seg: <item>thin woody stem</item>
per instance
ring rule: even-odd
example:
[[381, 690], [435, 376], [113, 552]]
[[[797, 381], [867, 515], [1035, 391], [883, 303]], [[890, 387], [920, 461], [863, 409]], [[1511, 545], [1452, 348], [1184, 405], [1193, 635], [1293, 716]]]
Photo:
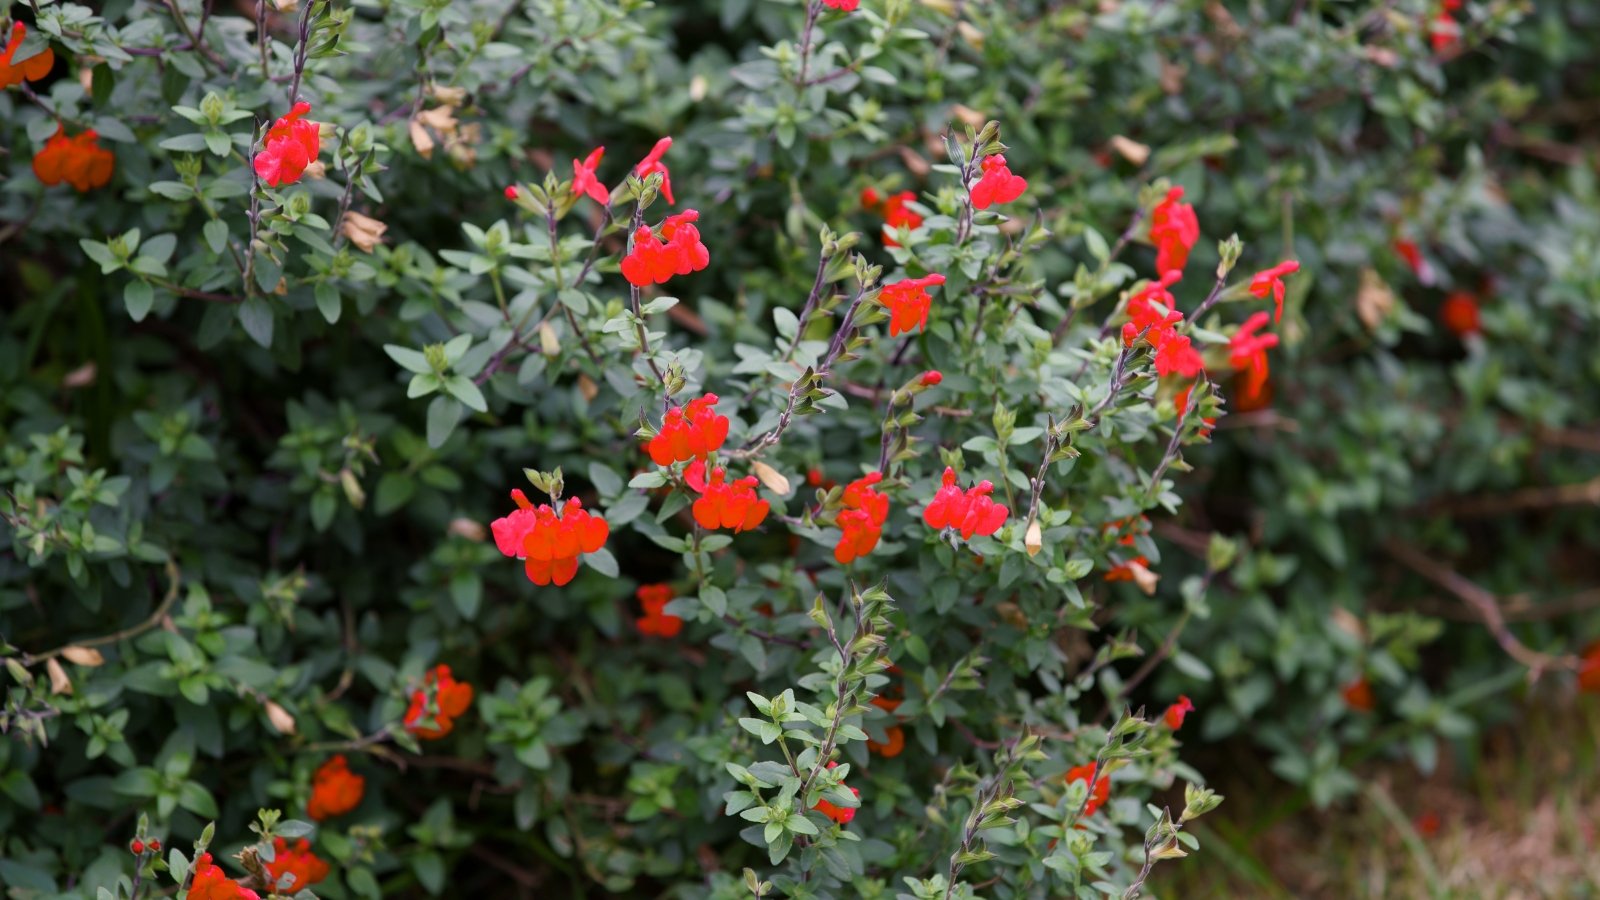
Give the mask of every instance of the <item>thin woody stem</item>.
[[[640, 301], [640, 288], [630, 282], [629, 289], [630, 305], [636, 318], [635, 329], [641, 352], [644, 356], [651, 370], [664, 387], [666, 386], [666, 377], [654, 360], [650, 347]], [[642, 203], [636, 205], [631, 221], [628, 239], [630, 251], [636, 233], [642, 225], [644, 209]]]

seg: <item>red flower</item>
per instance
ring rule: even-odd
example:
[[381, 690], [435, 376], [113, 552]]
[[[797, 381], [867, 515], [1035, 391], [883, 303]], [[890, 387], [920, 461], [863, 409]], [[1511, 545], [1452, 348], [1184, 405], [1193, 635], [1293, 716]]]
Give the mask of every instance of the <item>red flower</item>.
[[45, 77], [52, 70], [55, 60], [53, 50], [47, 46], [43, 51], [13, 66], [12, 57], [20, 47], [26, 36], [27, 29], [23, 22], [18, 21], [13, 24], [11, 36], [3, 52], [0, 52], [0, 89], [30, 81], [37, 81]]
[[610, 206], [610, 191], [597, 177], [596, 170], [604, 154], [604, 146], [594, 149], [583, 162], [573, 159], [573, 169], [574, 173], [572, 189], [575, 196], [587, 196], [604, 206]]
[[[310, 887], [324, 880], [329, 873], [329, 865], [311, 853], [309, 840], [302, 838], [291, 849], [284, 838], [279, 837], [274, 840], [274, 859], [264, 864], [272, 879], [272, 887], [284, 894], [291, 894]], [[279, 887], [280, 880], [287, 874], [292, 876], [292, 880], [286, 885]]]
[[654, 283], [663, 284], [674, 275], [684, 275], [705, 269], [709, 262], [709, 251], [701, 241], [697, 227], [691, 223], [698, 221], [698, 211], [687, 210], [682, 213], [667, 217], [660, 226], [662, 242], [649, 227], [641, 227], [634, 235], [633, 248], [621, 262], [621, 272], [631, 285], [641, 287]]
[[942, 374], [936, 370], [929, 370], [922, 375], [919, 379], [919, 384], [924, 387], [929, 387], [936, 386], [942, 383]]
[[707, 481], [704, 462], [696, 460], [685, 472], [685, 481], [703, 495], [692, 504], [692, 513], [697, 523], [705, 529], [731, 528], [737, 533], [758, 527], [768, 514], [770, 507], [768, 501], [759, 499], [755, 489], [758, 483], [754, 476], [748, 476], [731, 483], [726, 482], [726, 470], [719, 466], [712, 470]]
[[1176, 301], [1168, 289], [1182, 278], [1179, 270], [1169, 270], [1156, 282], [1146, 282], [1144, 287], [1128, 298], [1125, 311], [1130, 320], [1123, 328], [1124, 343], [1130, 345], [1143, 333], [1152, 344], [1156, 344], [1155, 335], [1172, 328], [1183, 319], [1183, 315], [1176, 311]]
[[823, 5], [833, 9], [842, 11], [847, 13], [855, 11], [859, 6], [860, 0], [823, 0]]
[[1457, 292], [1448, 296], [1440, 308], [1440, 319], [1448, 329], [1460, 337], [1481, 333], [1480, 312], [1477, 300], [1472, 294], [1465, 292]]
[[812, 468], [807, 473], [807, 482], [810, 486], [823, 488], [825, 490], [830, 489], [836, 485], [836, 481], [826, 479], [821, 469], [817, 468]]
[[872, 487], [883, 479], [880, 472], [872, 472], [847, 485], [841, 497], [845, 508], [835, 519], [843, 533], [834, 551], [835, 559], [842, 564], [848, 564], [857, 558], [871, 553], [879, 541], [889, 508], [889, 499]]
[[[472, 685], [454, 680], [449, 666], [440, 664], [426, 674], [423, 686], [414, 691], [404, 721], [406, 729], [420, 738], [429, 740], [442, 738], [453, 730], [454, 720], [465, 714], [475, 697]], [[430, 727], [417, 724], [427, 715], [430, 689], [437, 708], [427, 718], [433, 719], [434, 725]]]
[[991, 536], [1001, 528], [1009, 514], [1007, 507], [992, 500], [993, 484], [984, 480], [964, 492], [957, 486], [957, 477], [953, 468], [947, 467], [943, 474], [941, 486], [923, 511], [923, 518], [928, 527], [938, 530], [948, 527], [957, 529], [966, 541], [976, 535]]
[[869, 738], [866, 743], [869, 751], [880, 755], [887, 759], [896, 757], [903, 752], [906, 742], [903, 728], [897, 724], [886, 727], [885, 734], [885, 741], [880, 743]]
[[65, 137], [64, 127], [58, 124], [57, 131], [34, 157], [32, 165], [36, 177], [46, 186], [53, 186], [65, 181], [81, 193], [103, 186], [109, 182], [116, 159], [112, 152], [99, 146], [97, 131], [87, 130], [72, 138]]
[[1437, 812], [1425, 811], [1417, 816], [1413, 825], [1422, 837], [1435, 837], [1442, 828], [1442, 819]]
[[[857, 811], [856, 807], [839, 807], [825, 799], [819, 798], [812, 808], [840, 825], [848, 824], [852, 821]], [[860, 797], [860, 789], [849, 788], [856, 797]], [[827, 768], [832, 769], [837, 767], [837, 762], [828, 762]]]
[[1445, 54], [1460, 47], [1462, 34], [1460, 25], [1452, 15], [1461, 7], [1461, 0], [1441, 0], [1439, 7], [1429, 31], [1431, 45], [1436, 54]]
[[1584, 692], [1600, 694], [1600, 642], [1596, 642], [1588, 647], [1584, 653], [1578, 679], [1579, 690]]
[[1149, 238], [1157, 249], [1157, 272], [1164, 274], [1174, 271], [1180, 271], [1185, 267], [1190, 250], [1200, 236], [1198, 221], [1192, 205], [1180, 202], [1185, 190], [1181, 187], [1172, 187], [1164, 199], [1153, 208]]
[[657, 434], [646, 445], [647, 452], [657, 465], [666, 466], [679, 461], [702, 459], [722, 446], [728, 434], [729, 419], [714, 412], [713, 408], [719, 400], [718, 395], [709, 393], [688, 403], [685, 407], [669, 409]]
[[[1187, 410], [1191, 392], [1197, 382], [1191, 382], [1174, 395], [1174, 409], [1180, 414]], [[1202, 426], [1197, 433], [1203, 438], [1209, 438], [1216, 423], [1216, 417], [1202, 417]]]
[[1274, 320], [1276, 322], [1281, 320], [1285, 289], [1283, 278], [1299, 270], [1299, 262], [1292, 260], [1286, 260], [1273, 267], [1254, 274], [1248, 290], [1254, 297], [1265, 298], [1270, 295], [1274, 297], [1276, 305]]
[[1141, 515], [1113, 521], [1104, 526], [1103, 531], [1119, 535], [1116, 542], [1119, 546], [1134, 546], [1139, 536], [1150, 533], [1150, 523], [1146, 516]]
[[1083, 819], [1091, 816], [1109, 800], [1110, 787], [1109, 776], [1102, 776], [1095, 780], [1098, 763], [1092, 762], [1069, 769], [1064, 779], [1067, 784], [1082, 782], [1091, 784], [1090, 794], [1082, 813]]
[[518, 197], [518, 188], [514, 185], [509, 185], [505, 187], [504, 192], [505, 197], [509, 200], [515, 201]]
[[320, 147], [320, 128], [318, 124], [301, 118], [312, 110], [308, 102], [295, 103], [289, 114], [277, 120], [264, 138], [262, 148], [255, 157], [254, 166], [256, 174], [271, 187], [298, 182], [307, 167], [318, 158]]
[[983, 173], [979, 180], [971, 189], [971, 202], [975, 209], [984, 210], [997, 203], [1002, 204], [1014, 201], [1020, 197], [1027, 188], [1027, 181], [1011, 172], [1003, 155], [993, 155], [983, 159], [981, 165]]
[[543, 504], [536, 509], [520, 490], [512, 490], [511, 495], [519, 508], [508, 515], [491, 523], [497, 547], [504, 555], [525, 560], [525, 572], [532, 582], [541, 586], [553, 583], [560, 587], [570, 582], [576, 574], [580, 554], [598, 552], [609, 535], [609, 527], [605, 520], [582, 509], [578, 498], [568, 498], [559, 518], [551, 505]]
[[946, 279], [942, 274], [930, 274], [920, 278], [906, 279], [882, 287], [878, 301], [890, 311], [890, 337], [904, 333], [925, 328], [931, 305], [931, 297], [927, 292], [928, 287], [944, 284]]
[[1108, 582], [1136, 581], [1135, 566], [1148, 569], [1150, 562], [1147, 557], [1140, 555], [1128, 560], [1116, 563], [1104, 576], [1104, 580]]
[[341, 754], [330, 758], [317, 769], [313, 776], [311, 797], [307, 805], [307, 813], [311, 819], [320, 821], [347, 813], [359, 804], [364, 793], [364, 777], [349, 771], [345, 757]]
[[664, 606], [674, 598], [675, 591], [667, 584], [655, 584], [640, 586], [635, 594], [646, 614], [636, 620], [636, 626], [642, 634], [666, 638], [675, 637], [681, 630], [683, 622], [680, 617], [664, 613]]
[[667, 166], [660, 161], [672, 144], [672, 137], [662, 137], [642, 161], [635, 167], [635, 173], [641, 180], [652, 174], [660, 173], [662, 177], [660, 191], [670, 206], [675, 203], [671, 188], [670, 173]]
[[1154, 361], [1157, 374], [1161, 376], [1176, 375], [1185, 378], [1195, 378], [1204, 371], [1204, 360], [1200, 353], [1193, 347], [1189, 335], [1181, 335], [1169, 327], [1153, 336], [1152, 343], [1155, 348]]
[[260, 900], [259, 894], [252, 890], [241, 887], [236, 881], [228, 878], [221, 868], [213, 863], [211, 854], [204, 853], [196, 858], [191, 868], [192, 880], [185, 900]]
[[[884, 217], [886, 227], [897, 231], [902, 226], [912, 231], [923, 223], [923, 217], [907, 207], [907, 203], [917, 199], [913, 191], [904, 191], [885, 198], [872, 188], [863, 189], [861, 200], [864, 208], [881, 212]], [[885, 245], [889, 247], [901, 246], [894, 237], [884, 234]]]
[[1349, 708], [1361, 712], [1370, 712], [1376, 707], [1375, 698], [1370, 684], [1367, 679], [1363, 676], [1343, 687], [1341, 692], [1345, 703]]
[[1247, 411], [1264, 407], [1269, 370], [1266, 350], [1278, 345], [1279, 337], [1271, 334], [1257, 335], [1256, 331], [1267, 324], [1269, 317], [1264, 311], [1258, 311], [1250, 316], [1229, 341], [1230, 364], [1241, 373], [1239, 379], [1239, 405]]
[[1187, 696], [1180, 695], [1177, 702], [1168, 707], [1163, 716], [1166, 726], [1175, 731], [1181, 728], [1188, 713], [1194, 711], [1195, 707]]

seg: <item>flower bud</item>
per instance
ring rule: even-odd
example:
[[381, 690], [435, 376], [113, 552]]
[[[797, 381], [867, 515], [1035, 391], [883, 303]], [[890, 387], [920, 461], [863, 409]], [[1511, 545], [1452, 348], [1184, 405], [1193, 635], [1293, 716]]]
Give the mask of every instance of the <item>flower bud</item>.
[[923, 387], [931, 387], [936, 386], [942, 383], [942, 374], [937, 370], [929, 370], [920, 377], [918, 384]]
[[152, 838], [148, 845], [151, 852], [159, 852], [161, 849], [161, 842], [157, 839]]
[[142, 855], [145, 851], [146, 848], [144, 842], [138, 839], [134, 839], [129, 846], [131, 852], [136, 855]]
[[1030, 557], [1037, 555], [1042, 548], [1042, 527], [1036, 518], [1031, 520], [1026, 531], [1024, 541], [1025, 550]]

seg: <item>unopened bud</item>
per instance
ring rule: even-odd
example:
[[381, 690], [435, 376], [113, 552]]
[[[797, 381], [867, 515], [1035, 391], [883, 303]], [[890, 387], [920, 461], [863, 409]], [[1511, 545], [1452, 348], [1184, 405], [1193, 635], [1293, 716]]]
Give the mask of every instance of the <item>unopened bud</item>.
[[136, 855], [142, 855], [145, 851], [146, 847], [143, 841], [136, 839], [130, 843], [129, 847], [131, 852]]
[[1026, 531], [1024, 541], [1025, 549], [1029, 556], [1036, 556], [1042, 548], [1042, 527], [1036, 518], [1031, 520]]

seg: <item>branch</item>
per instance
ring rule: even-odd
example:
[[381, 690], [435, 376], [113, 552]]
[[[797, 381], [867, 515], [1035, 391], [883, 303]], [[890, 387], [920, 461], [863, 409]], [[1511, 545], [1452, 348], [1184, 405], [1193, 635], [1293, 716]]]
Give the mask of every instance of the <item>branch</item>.
[[24, 654], [21, 660], [24, 666], [28, 666], [54, 658], [73, 647], [93, 647], [116, 643], [139, 635], [160, 625], [176, 601], [181, 583], [181, 572], [175, 563], [169, 559], [166, 565], [166, 570], [170, 583], [168, 592], [156, 610], [143, 622], [108, 635], [73, 642], [40, 654]]

